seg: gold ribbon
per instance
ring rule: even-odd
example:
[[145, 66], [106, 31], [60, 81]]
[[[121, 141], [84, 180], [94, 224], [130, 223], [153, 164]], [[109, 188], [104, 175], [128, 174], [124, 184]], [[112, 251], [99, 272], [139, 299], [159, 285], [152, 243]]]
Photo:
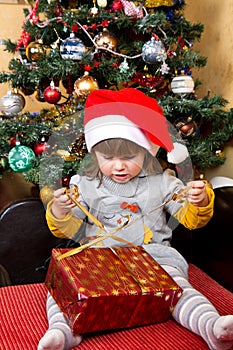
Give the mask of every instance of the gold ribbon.
[[[90, 242], [87, 243], [76, 248], [70, 250], [63, 254], [62, 254], [56, 258], [58, 261], [62, 260], [62, 259], [73, 255], [79, 253], [83, 250], [92, 246], [102, 241], [107, 238], [112, 238], [119, 242], [124, 243], [133, 247], [136, 248], [137, 246], [130, 242], [120, 237], [116, 236], [113, 236], [115, 235], [110, 233], [103, 236], [100, 236]], [[121, 229], [120, 227], [119, 230]]]
[[106, 232], [108, 232], [107, 231], [103, 224], [95, 217], [83, 206], [70, 194], [72, 192], [77, 198], [78, 196], [78, 186], [74, 185], [74, 189], [72, 190], [66, 189], [65, 193], [71, 201], [83, 211], [98, 227], [102, 230]]
[[[68, 188], [66, 191], [67, 196], [69, 197], [71, 201], [77, 205], [102, 231], [106, 232], [106, 234], [98, 237], [91, 241], [76, 248], [72, 249], [61, 255], [57, 257], [58, 262], [64, 258], [71, 256], [80, 252], [85, 249], [90, 247], [102, 241], [107, 238], [111, 238], [122, 243], [124, 243], [131, 246], [136, 247], [134, 244], [122, 238], [114, 235], [119, 231], [130, 226], [139, 220], [173, 200], [174, 201], [178, 201], [182, 200], [187, 197], [188, 192], [191, 187], [189, 186], [175, 194], [169, 199], [165, 201], [148, 212], [142, 215], [134, 220], [125, 223], [125, 224], [109, 233], [102, 223], [96, 218], [84, 207], [70, 194], [70, 190]], [[77, 198], [78, 194], [78, 188], [76, 185], [73, 191]]]

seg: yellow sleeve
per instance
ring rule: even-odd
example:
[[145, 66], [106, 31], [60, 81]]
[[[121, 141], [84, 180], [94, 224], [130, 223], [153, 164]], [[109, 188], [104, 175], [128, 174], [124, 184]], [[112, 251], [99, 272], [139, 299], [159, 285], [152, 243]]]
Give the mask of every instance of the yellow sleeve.
[[75, 235], [81, 226], [84, 220], [74, 217], [72, 212], [71, 212], [64, 218], [60, 220], [53, 216], [51, 209], [52, 204], [53, 200], [52, 200], [48, 203], [46, 211], [46, 218], [48, 226], [53, 235], [60, 238], [65, 238], [72, 239]]
[[209, 204], [207, 206], [203, 207], [198, 207], [193, 205], [187, 201], [186, 205], [179, 209], [175, 215], [174, 216], [182, 225], [191, 230], [194, 229], [200, 228], [206, 225], [212, 217], [213, 216], [214, 208], [214, 196], [215, 198], [214, 192], [211, 188], [207, 187], [206, 189], [209, 200]]

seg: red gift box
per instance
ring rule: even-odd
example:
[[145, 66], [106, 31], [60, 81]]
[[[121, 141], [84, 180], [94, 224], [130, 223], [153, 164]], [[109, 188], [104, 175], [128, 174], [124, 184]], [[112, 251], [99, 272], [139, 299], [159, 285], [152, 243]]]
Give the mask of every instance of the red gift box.
[[112, 248], [87, 248], [76, 254], [59, 260], [58, 257], [69, 249], [53, 249], [49, 267], [45, 282], [51, 294], [64, 314], [73, 332], [79, 334], [104, 330], [124, 328], [161, 322], [165, 322], [169, 317], [174, 307], [182, 294], [182, 290], [158, 263], [141, 247], [116, 247]]

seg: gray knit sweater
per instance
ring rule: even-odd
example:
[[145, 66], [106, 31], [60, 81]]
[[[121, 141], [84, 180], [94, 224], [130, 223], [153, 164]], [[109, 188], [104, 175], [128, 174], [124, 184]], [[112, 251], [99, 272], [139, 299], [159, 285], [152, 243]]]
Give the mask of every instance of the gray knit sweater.
[[[70, 185], [77, 185], [79, 190], [79, 202], [104, 225], [108, 232], [113, 232], [116, 228], [128, 223], [129, 225], [114, 234], [136, 245], [142, 245], [153, 257], [160, 265], [171, 265], [180, 269], [185, 275], [187, 271], [187, 264], [183, 257], [174, 249], [170, 247], [170, 241], [172, 237], [172, 230], [167, 223], [167, 214], [174, 215], [182, 204], [171, 201], [167, 204], [157, 209], [155, 208], [172, 197], [173, 194], [178, 192], [184, 185], [177, 177], [169, 175], [166, 171], [157, 175], [147, 175], [142, 172], [139, 176], [124, 184], [117, 183], [108, 178], [104, 177], [100, 186], [98, 180], [89, 180], [84, 176], [75, 175], [71, 178]], [[89, 218], [85, 225], [85, 236], [95, 236], [99, 233], [99, 229]], [[125, 244], [117, 241], [112, 238], [107, 238], [102, 241], [102, 245], [106, 247]], [[85, 214], [77, 207], [73, 209], [73, 214], [79, 218], [85, 218]], [[150, 244], [145, 244], [145, 232], [151, 237]]]

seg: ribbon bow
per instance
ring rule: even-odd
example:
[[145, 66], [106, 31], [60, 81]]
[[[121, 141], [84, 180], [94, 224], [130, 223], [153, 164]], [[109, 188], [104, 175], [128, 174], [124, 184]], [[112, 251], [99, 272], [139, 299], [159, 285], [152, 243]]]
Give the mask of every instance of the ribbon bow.
[[131, 212], [136, 213], [138, 210], [139, 209], [137, 204], [131, 204], [126, 202], [122, 202], [120, 206], [122, 209], [129, 209]]

